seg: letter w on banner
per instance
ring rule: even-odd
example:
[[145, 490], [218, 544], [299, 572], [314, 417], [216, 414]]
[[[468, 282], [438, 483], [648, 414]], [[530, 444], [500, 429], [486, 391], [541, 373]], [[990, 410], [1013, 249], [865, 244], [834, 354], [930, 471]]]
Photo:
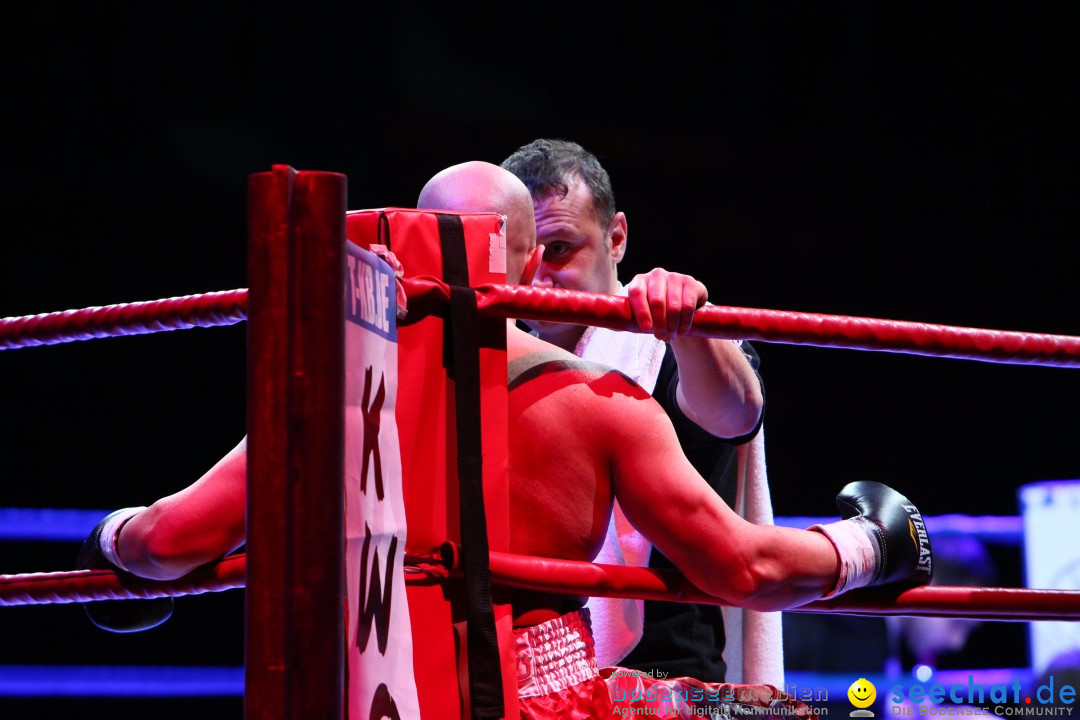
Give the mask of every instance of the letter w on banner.
[[394, 272], [383, 260], [349, 242], [347, 260], [346, 309], [345, 508], [347, 607], [347, 712], [352, 720], [373, 718], [420, 719], [413, 665], [412, 639], [403, 568], [406, 528], [399, 441], [395, 419], [398, 360]]

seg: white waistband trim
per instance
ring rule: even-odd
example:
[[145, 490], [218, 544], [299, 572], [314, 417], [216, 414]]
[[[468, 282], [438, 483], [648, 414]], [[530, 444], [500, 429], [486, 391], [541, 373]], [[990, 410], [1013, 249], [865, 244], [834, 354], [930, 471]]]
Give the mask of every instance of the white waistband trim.
[[518, 669], [518, 694], [520, 698], [540, 696], [563, 690], [600, 674], [596, 663], [588, 610], [583, 609], [532, 627], [515, 630], [514, 635]]

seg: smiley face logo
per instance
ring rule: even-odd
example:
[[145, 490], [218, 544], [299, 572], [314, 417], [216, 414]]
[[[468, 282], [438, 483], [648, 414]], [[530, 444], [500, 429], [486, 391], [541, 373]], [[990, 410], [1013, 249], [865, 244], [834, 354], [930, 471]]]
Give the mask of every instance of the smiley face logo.
[[857, 708], [867, 708], [876, 700], [876, 688], [872, 683], [864, 678], [860, 678], [851, 685], [848, 690], [848, 697], [850, 702]]

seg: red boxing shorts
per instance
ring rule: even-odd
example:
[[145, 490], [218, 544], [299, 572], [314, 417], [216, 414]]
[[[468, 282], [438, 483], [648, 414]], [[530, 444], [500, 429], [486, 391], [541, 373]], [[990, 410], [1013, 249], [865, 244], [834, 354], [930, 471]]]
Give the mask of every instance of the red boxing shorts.
[[580, 610], [532, 627], [513, 630], [517, 663], [519, 708], [520, 718], [542, 720], [604, 718], [612, 718], [611, 705], [607, 685], [600, 675], [595, 659], [594, 645], [587, 610]]
[[769, 685], [739, 685], [703, 682], [690, 678], [662, 679], [642, 671], [616, 667], [599, 670], [596, 664], [588, 610], [580, 610], [530, 628], [516, 629], [514, 635], [518, 674], [519, 712], [523, 720], [622, 718], [637, 715], [663, 720], [711, 718], [715, 719], [742, 718], [789, 720], [793, 717], [806, 718], [816, 713], [813, 709]]

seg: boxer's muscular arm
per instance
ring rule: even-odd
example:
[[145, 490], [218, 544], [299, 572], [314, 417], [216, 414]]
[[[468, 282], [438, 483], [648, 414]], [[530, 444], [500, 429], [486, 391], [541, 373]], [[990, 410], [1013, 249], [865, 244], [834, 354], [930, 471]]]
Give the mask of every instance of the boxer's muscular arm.
[[627, 396], [615, 395], [619, 408], [606, 410], [607, 428], [618, 439], [611, 450], [615, 494], [629, 520], [695, 584], [704, 590], [731, 603], [760, 610], [775, 610], [799, 605], [822, 597], [835, 587], [839, 570], [837, 554], [829, 540], [819, 533], [769, 526], [755, 526], [739, 518], [709, 487], [683, 456], [670, 423], [657, 403]]
[[216, 560], [243, 544], [245, 536], [246, 488], [246, 437], [195, 483], [179, 492], [161, 499], [123, 525], [118, 540], [119, 557], [128, 569], [139, 576], [164, 580], [177, 578], [206, 563]]
[[691, 337], [685, 334], [690, 330], [694, 312], [705, 304], [708, 294], [704, 285], [693, 277], [656, 268], [648, 273], [635, 276], [627, 286], [628, 297], [639, 326], [671, 344], [679, 367], [679, 383], [676, 389], [676, 399], [682, 412], [696, 424], [716, 437], [733, 438], [747, 434], [755, 428], [761, 415], [764, 403], [759, 380], [749, 361], [736, 344], [728, 340]]

